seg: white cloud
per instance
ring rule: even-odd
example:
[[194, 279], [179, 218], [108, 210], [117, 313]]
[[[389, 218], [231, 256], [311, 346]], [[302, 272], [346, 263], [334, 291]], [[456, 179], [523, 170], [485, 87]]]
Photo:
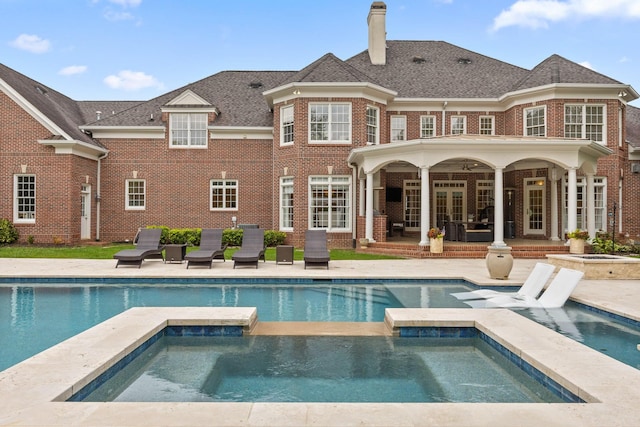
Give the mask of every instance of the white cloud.
[[595, 71], [594, 67], [587, 61], [582, 61], [584, 62], [580, 62], [579, 65], [583, 65], [582, 66]]
[[64, 68], [59, 71], [58, 74], [66, 76], [74, 75], [84, 73], [88, 68], [87, 66], [81, 65], [72, 65]]
[[135, 7], [139, 6], [142, 2], [142, 0], [109, 0], [109, 2], [115, 4], [119, 5], [123, 7]]
[[630, 61], [630, 59], [626, 56], [622, 56], [624, 57], [620, 58], [619, 63], [625, 63]]
[[51, 44], [49, 40], [43, 39], [36, 35], [21, 34], [14, 40], [9, 44], [16, 48], [39, 54], [47, 52], [50, 48]]
[[143, 72], [139, 72], [128, 70], [122, 70], [116, 75], [109, 75], [104, 79], [104, 83], [108, 86], [114, 89], [121, 89], [127, 91], [134, 91], [146, 88], [155, 87], [159, 89], [163, 88], [163, 84], [154, 77]]
[[108, 20], [111, 21], [117, 21], [130, 20], [134, 18], [135, 17], [131, 14], [127, 12], [119, 12], [107, 9], [105, 11], [103, 16]]
[[627, 19], [640, 18], [640, 2], [636, 0], [568, 0], [564, 1], [558, 0], [517, 0], [510, 8], [501, 12], [494, 20], [492, 29], [497, 30], [510, 26], [516, 26], [532, 28], [547, 28], [550, 23], [566, 20], [584, 19], [604, 17], [611, 17]]

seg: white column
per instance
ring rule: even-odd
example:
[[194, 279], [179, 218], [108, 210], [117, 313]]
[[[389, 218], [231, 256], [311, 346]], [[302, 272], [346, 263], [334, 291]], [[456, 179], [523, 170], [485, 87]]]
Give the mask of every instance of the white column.
[[420, 232], [420, 239], [419, 246], [426, 246], [429, 244], [428, 233], [430, 226], [430, 195], [429, 172], [429, 167], [420, 167], [421, 177], [421, 209]]
[[550, 240], [554, 241], [558, 241], [560, 240], [558, 232], [559, 231], [558, 224], [559, 215], [558, 200], [558, 185], [559, 175], [557, 170], [555, 166], [551, 170], [551, 193], [550, 197], [551, 201], [551, 225]]
[[568, 231], [574, 231], [577, 227], [577, 183], [576, 168], [572, 167], [568, 169], [568, 179], [567, 183], [568, 189], [568, 197], [567, 204], [568, 202], [567, 223]]
[[504, 196], [503, 173], [503, 168], [497, 168], [495, 169], [494, 188], [494, 237], [493, 246], [507, 246], [504, 240]]
[[374, 221], [373, 204], [374, 192], [373, 173], [366, 173], [366, 218], [365, 237], [371, 242], [375, 242], [373, 235], [373, 227]]
[[591, 238], [596, 237], [595, 216], [595, 196], [594, 173], [586, 173], [586, 179], [587, 187], [586, 185], [587, 198], [586, 202], [587, 216], [587, 224], [586, 228]]
[[365, 216], [365, 180], [361, 179], [359, 179], [359, 216]]

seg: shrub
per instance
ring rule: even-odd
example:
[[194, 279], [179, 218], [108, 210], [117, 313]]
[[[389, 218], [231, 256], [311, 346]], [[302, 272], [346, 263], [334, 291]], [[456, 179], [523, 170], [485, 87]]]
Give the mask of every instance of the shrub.
[[266, 246], [274, 247], [283, 244], [286, 237], [286, 233], [280, 231], [274, 230], [265, 230], [265, 242]]
[[19, 239], [19, 233], [15, 226], [12, 222], [7, 219], [0, 219], [0, 244], [8, 244], [13, 243]]
[[223, 244], [227, 244], [230, 246], [241, 246], [243, 233], [243, 229], [225, 229], [223, 232]]
[[182, 228], [180, 229], [172, 229], [168, 230], [167, 241], [166, 243], [171, 244], [186, 244], [190, 246], [199, 246], [200, 242], [201, 233], [201, 229], [197, 228]]

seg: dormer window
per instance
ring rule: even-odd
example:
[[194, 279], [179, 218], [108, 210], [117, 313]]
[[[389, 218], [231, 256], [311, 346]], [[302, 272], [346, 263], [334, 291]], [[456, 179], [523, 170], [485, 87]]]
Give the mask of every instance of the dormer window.
[[170, 147], [179, 148], [207, 148], [207, 113], [170, 113]]

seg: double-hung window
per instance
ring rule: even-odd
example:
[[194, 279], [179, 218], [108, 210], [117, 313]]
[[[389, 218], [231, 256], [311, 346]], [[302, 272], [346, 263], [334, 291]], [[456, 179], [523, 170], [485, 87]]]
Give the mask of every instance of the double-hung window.
[[606, 132], [604, 132], [605, 122], [604, 106], [600, 105], [565, 105], [565, 137], [572, 138], [584, 138], [599, 142], [604, 142]]
[[35, 192], [36, 190], [35, 185], [36, 175], [14, 175], [14, 223], [35, 223], [35, 218], [36, 199]]
[[206, 148], [207, 144], [207, 113], [170, 113], [170, 147], [179, 148]]
[[210, 210], [237, 210], [238, 206], [238, 184], [237, 180], [211, 180], [210, 203]]
[[280, 131], [281, 137], [281, 141], [280, 145], [290, 145], [294, 143], [294, 109], [293, 105], [289, 105], [281, 108], [280, 113], [280, 117], [281, 127]]
[[[594, 211], [595, 227], [596, 231], [607, 231], [606, 198], [606, 177], [594, 177]], [[588, 213], [587, 196], [587, 185], [586, 178], [582, 177], [577, 177], [577, 205], [576, 209], [577, 217], [577, 222], [576, 227], [579, 229], [587, 229], [587, 217]], [[566, 177], [563, 183], [564, 187], [563, 200], [563, 217], [564, 229], [568, 231], [567, 227], [568, 221], [568, 185]]]
[[420, 134], [420, 138], [430, 138], [435, 136], [435, 116], [420, 116], [420, 128], [421, 132]]
[[525, 119], [524, 124], [525, 136], [539, 136], [543, 137], [546, 136], [546, 119], [545, 121], [546, 110], [544, 106], [540, 107], [530, 108], [525, 109]]
[[351, 104], [347, 103], [311, 103], [309, 106], [309, 123], [310, 134], [309, 139], [310, 143], [350, 143], [351, 139]]
[[482, 135], [494, 135], [495, 131], [494, 126], [494, 116], [481, 116], [479, 119], [479, 133]]
[[466, 134], [466, 116], [455, 116], [451, 117], [451, 134], [453, 135]]
[[145, 180], [135, 179], [126, 180], [126, 193], [125, 210], [144, 210], [146, 207], [146, 185]]
[[390, 121], [391, 134], [390, 136], [392, 142], [401, 141], [406, 141], [406, 116], [391, 116]]
[[368, 145], [375, 145], [379, 143], [379, 109], [371, 106], [367, 106], [366, 113], [366, 125], [367, 141], [366, 141]]
[[289, 231], [293, 230], [294, 225], [293, 221], [294, 193], [294, 181], [293, 177], [282, 177], [280, 181], [280, 230]]
[[325, 229], [328, 231], [348, 231], [350, 228], [350, 206], [351, 182], [349, 176], [309, 176], [309, 228], [314, 229]]

